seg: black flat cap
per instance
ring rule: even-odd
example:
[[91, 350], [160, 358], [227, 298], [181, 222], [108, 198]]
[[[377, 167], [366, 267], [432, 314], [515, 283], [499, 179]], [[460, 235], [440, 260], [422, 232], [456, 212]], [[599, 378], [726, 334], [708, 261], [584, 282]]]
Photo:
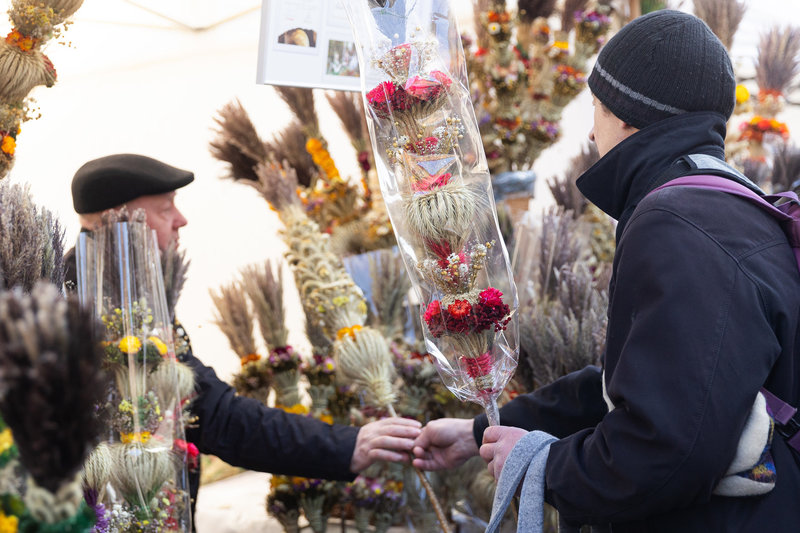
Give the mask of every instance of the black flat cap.
[[72, 193], [74, 209], [79, 214], [93, 213], [116, 207], [142, 196], [168, 193], [193, 182], [194, 176], [192, 172], [176, 168], [149, 157], [133, 154], [114, 154], [86, 162], [75, 174], [72, 181]]

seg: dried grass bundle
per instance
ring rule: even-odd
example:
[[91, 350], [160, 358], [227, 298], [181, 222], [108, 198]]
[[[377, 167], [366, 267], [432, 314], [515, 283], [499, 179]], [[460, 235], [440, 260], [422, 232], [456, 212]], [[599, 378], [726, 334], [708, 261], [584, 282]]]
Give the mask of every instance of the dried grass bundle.
[[525, 389], [530, 391], [551, 383], [562, 376], [591, 364], [598, 364], [605, 345], [607, 294], [597, 289], [589, 266], [583, 262], [561, 268], [556, 274], [557, 285], [555, 297], [543, 299], [531, 292], [527, 293], [527, 300], [520, 308], [520, 360], [517, 377]]
[[569, 32], [575, 27], [575, 14], [582, 12], [586, 9], [589, 0], [564, 0], [564, 6], [561, 15], [561, 30], [564, 32]]
[[304, 125], [295, 119], [282, 130], [276, 134], [272, 142], [267, 144], [267, 150], [271, 157], [279, 161], [286, 161], [290, 167], [294, 169], [297, 175], [297, 180], [303, 187], [312, 187], [320, 173], [311, 155], [306, 149], [307, 135], [304, 130]]
[[393, 405], [396, 400], [396, 395], [393, 389], [394, 373], [394, 365], [386, 341], [378, 331], [371, 328], [365, 327], [344, 336], [334, 344], [334, 351], [339, 377], [368, 393], [368, 401], [375, 407], [388, 410], [392, 416], [396, 416]]
[[175, 307], [180, 296], [187, 277], [187, 272], [190, 265], [190, 261], [186, 256], [186, 250], [178, 250], [177, 243], [172, 242], [167, 249], [161, 256], [162, 269], [164, 281], [164, 285], [167, 307], [170, 322], [173, 322], [175, 318]]
[[588, 201], [578, 189], [575, 183], [579, 177], [595, 163], [600, 159], [595, 143], [585, 143], [581, 148], [580, 153], [573, 157], [569, 162], [566, 173], [562, 177], [552, 176], [547, 183], [557, 205], [572, 212], [574, 217], [578, 217], [585, 211]]
[[800, 50], [800, 28], [787, 26], [784, 30], [776, 26], [761, 36], [758, 48], [758, 56], [756, 62], [756, 79], [759, 89], [763, 91], [775, 91], [782, 94], [788, 89], [793, 79], [800, 71], [800, 59], [797, 54]]
[[753, 158], [747, 158], [742, 163], [742, 170], [745, 175], [754, 182], [765, 189], [769, 189], [771, 185], [770, 181], [771, 179], [769, 166], [766, 161]]
[[163, 408], [176, 410], [180, 408], [182, 399], [190, 397], [195, 387], [194, 373], [190, 367], [184, 363], [176, 361], [165, 361], [160, 364], [147, 376], [148, 384], [158, 398]]
[[220, 328], [227, 338], [233, 351], [242, 359], [257, 352], [253, 334], [253, 316], [244, 290], [238, 283], [221, 286], [218, 291], [210, 290], [209, 292], [217, 311], [215, 318], [215, 324]]
[[106, 443], [101, 442], [89, 455], [85, 461], [82, 473], [83, 479], [82, 479], [85, 490], [90, 491], [94, 491], [98, 500], [102, 500], [106, 485], [111, 477], [111, 470], [113, 466], [113, 460], [110, 448]]
[[538, 17], [548, 18], [554, 11], [556, 4], [556, 0], [518, 0], [518, 15], [521, 22], [530, 24]]
[[369, 257], [369, 261], [372, 284], [372, 298], [375, 308], [373, 325], [381, 330], [386, 339], [396, 339], [403, 336], [406, 316], [406, 309], [404, 302], [411, 287], [411, 282], [406, 272], [402, 257], [396, 250], [379, 250]]
[[515, 276], [520, 293], [520, 340], [521, 354], [516, 378], [526, 390], [533, 390], [568, 372], [596, 362], [604, 345], [606, 293], [598, 287], [605, 287], [608, 280], [597, 272], [596, 259], [588, 253], [590, 236], [586, 224], [560, 209], [551, 209], [543, 214], [540, 228], [522, 224], [518, 232], [521, 250], [530, 250], [529, 254], [517, 258], [519, 264], [534, 266], [516, 270]]
[[274, 160], [268, 160], [257, 165], [256, 172], [259, 180], [257, 188], [273, 209], [280, 213], [282, 213], [291, 208], [301, 209], [299, 200], [296, 191], [298, 185], [296, 171], [285, 159], [281, 164]]
[[255, 127], [246, 111], [238, 100], [225, 104], [214, 119], [219, 128], [216, 132], [216, 139], [210, 143], [210, 151], [213, 156], [221, 161], [228, 163], [230, 167], [228, 177], [236, 181], [253, 182], [258, 182], [258, 177], [254, 169], [259, 162], [266, 160], [269, 154], [268, 148], [260, 138]]
[[23, 186], [0, 182], [0, 279], [4, 288], [20, 287], [26, 292], [30, 291], [38, 280], [45, 279], [60, 288], [64, 280], [63, 252], [64, 248], [64, 231], [59, 222], [51, 212], [34, 204], [28, 184]]
[[125, 499], [130, 502], [140, 502], [144, 505], [149, 505], [160, 489], [168, 480], [174, 476], [177, 458], [170, 450], [166, 450], [162, 447], [155, 448], [136, 443], [124, 445], [116, 445], [111, 448], [112, 463], [111, 480], [115, 487], [119, 489]]
[[0, 294], [0, 411], [12, 431], [20, 452], [20, 460], [40, 486], [54, 493], [77, 473], [90, 449], [98, 440], [100, 429], [95, 410], [108, 386], [101, 369], [102, 353], [90, 313], [80, 306], [76, 297], [64, 298], [55, 286], [41, 281], [28, 295], [19, 288]]
[[742, 0], [694, 0], [694, 14], [698, 17], [705, 21], [727, 49], [731, 48], [734, 36], [742, 20], [747, 8], [746, 3]]
[[283, 282], [282, 271], [279, 266], [274, 274], [272, 264], [268, 261], [261, 265], [252, 265], [242, 270], [242, 286], [253, 305], [254, 313], [258, 318], [259, 325], [262, 336], [269, 350], [286, 346], [288, 338], [288, 331], [285, 325], [285, 311], [283, 303]]
[[282, 86], [275, 86], [275, 89], [281, 98], [288, 106], [292, 112], [303, 126], [308, 136], [311, 137], [320, 138], [318, 118], [316, 113], [313, 90], [309, 88]]
[[800, 184], [800, 147], [786, 143], [779, 146], [776, 151], [773, 163], [773, 174], [771, 180], [774, 192], [783, 191], [796, 190]]
[[420, 239], [435, 242], [447, 242], [452, 250], [461, 250], [475, 221], [475, 216], [480, 208], [480, 198], [468, 187], [462, 184], [450, 183], [433, 191], [423, 194], [412, 195], [405, 200], [406, 221], [411, 231]]
[[479, 48], [486, 49], [488, 48], [490, 41], [490, 36], [486, 27], [486, 25], [482, 20], [483, 14], [487, 12], [492, 4], [492, 0], [473, 0], [473, 13], [474, 29], [476, 36], [476, 43]]
[[346, 91], [337, 91], [326, 95], [327, 100], [339, 119], [353, 146], [358, 153], [369, 148], [369, 139], [362, 97], [357, 93]]

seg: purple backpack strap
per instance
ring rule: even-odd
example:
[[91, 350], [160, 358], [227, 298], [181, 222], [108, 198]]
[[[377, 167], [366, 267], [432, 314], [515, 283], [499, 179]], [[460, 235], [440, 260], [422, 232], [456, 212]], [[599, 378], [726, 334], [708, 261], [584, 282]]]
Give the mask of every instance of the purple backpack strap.
[[[745, 198], [771, 214], [779, 221], [793, 251], [800, 270], [800, 201], [794, 192], [786, 192], [762, 197], [749, 188], [730, 179], [712, 175], [692, 175], [674, 179], [655, 189], [651, 193], [674, 186], [681, 186], [715, 190], [732, 194]], [[786, 438], [788, 445], [800, 453], [800, 423], [794, 418], [798, 410], [762, 387], [760, 391], [765, 397], [768, 409], [776, 423], [780, 426], [777, 430]], [[778, 206], [771, 203], [781, 200], [785, 201]]]
[[[725, 192], [745, 198], [771, 214], [779, 221], [793, 251], [799, 270], [800, 268], [800, 201], [794, 192], [785, 192], [762, 197], [747, 187], [730, 179], [712, 175], [692, 175], [674, 179], [655, 189], [651, 193], [673, 186], [684, 186], [700, 188]], [[779, 206], [773, 203], [779, 201], [784, 201]]]

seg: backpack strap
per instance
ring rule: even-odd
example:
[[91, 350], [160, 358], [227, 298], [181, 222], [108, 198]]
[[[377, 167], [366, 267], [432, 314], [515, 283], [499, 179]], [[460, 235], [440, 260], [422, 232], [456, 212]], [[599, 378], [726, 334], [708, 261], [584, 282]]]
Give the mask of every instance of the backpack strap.
[[[674, 179], [655, 189], [650, 193], [674, 186], [687, 186], [725, 192], [745, 198], [769, 213], [778, 220], [789, 242], [800, 271], [800, 200], [795, 192], [784, 192], [771, 195], [761, 196], [748, 187], [730, 179], [713, 175], [692, 175]], [[784, 202], [777, 205], [776, 202]]]
[[[800, 201], [794, 192], [787, 192], [770, 195], [761, 196], [745, 185], [724, 177], [712, 175], [690, 175], [674, 179], [654, 189], [651, 193], [673, 186], [684, 186], [724, 192], [745, 198], [769, 213], [778, 220], [789, 242], [800, 271]], [[760, 390], [765, 397], [768, 410], [778, 426], [778, 431], [795, 451], [800, 452], [800, 423], [795, 416], [798, 410], [762, 387]], [[779, 201], [784, 202], [775, 205]]]

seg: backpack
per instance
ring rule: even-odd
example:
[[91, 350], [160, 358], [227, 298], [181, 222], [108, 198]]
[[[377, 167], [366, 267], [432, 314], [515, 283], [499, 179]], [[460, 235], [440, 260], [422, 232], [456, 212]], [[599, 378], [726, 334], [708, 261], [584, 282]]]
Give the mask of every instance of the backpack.
[[[791, 246], [800, 272], [800, 200], [794, 192], [786, 192], [770, 195], [759, 194], [760, 189], [747, 178], [716, 158], [692, 155], [686, 158], [696, 170], [704, 169], [702, 165], [711, 166], [710, 170], [718, 170], [735, 176], [736, 180], [709, 174], [694, 174], [676, 178], [656, 188], [652, 192], [675, 186], [685, 186], [720, 191], [742, 197], [766, 211], [778, 220]], [[760, 391], [765, 397], [768, 410], [775, 422], [777, 431], [784, 437], [791, 448], [800, 454], [800, 423], [795, 416], [798, 410], [762, 387]]]

